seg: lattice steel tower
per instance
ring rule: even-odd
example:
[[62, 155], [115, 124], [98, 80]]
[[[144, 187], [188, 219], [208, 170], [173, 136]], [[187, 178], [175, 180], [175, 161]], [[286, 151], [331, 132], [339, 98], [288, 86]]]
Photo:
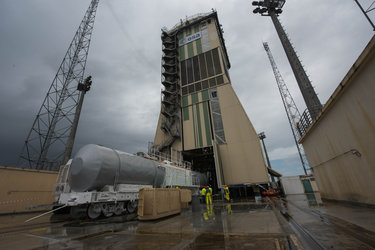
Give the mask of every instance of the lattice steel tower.
[[62, 162], [63, 157], [66, 150], [68, 140], [74, 127], [74, 120], [78, 121], [75, 117], [76, 111], [80, 101], [86, 91], [82, 86], [86, 64], [87, 57], [97, 8], [99, 0], [92, 0], [78, 29], [69, 47], [46, 96], [27, 137], [19, 158], [17, 166], [27, 168], [57, 170]]
[[299, 155], [305, 174], [307, 174], [308, 163], [305, 155], [304, 150], [302, 145], [298, 143], [298, 138], [299, 140], [301, 134], [297, 125], [300, 119], [301, 119], [301, 115], [282, 77], [278, 69], [271, 52], [267, 43], [265, 41], [263, 44], [271, 64], [276, 80], [279, 90], [283, 103], [289, 122], [297, 148]]
[[283, 13], [281, 9], [286, 1], [284, 0], [266, 0], [264, 1], [256, 1], [252, 2], [253, 6], [260, 6], [253, 10], [253, 13], [258, 13], [264, 16], [270, 16], [273, 22], [282, 44], [298, 84], [301, 91], [308, 110], [313, 121], [320, 111], [322, 106], [301, 63], [294, 49], [289, 40], [287, 35], [279, 21], [277, 15]]

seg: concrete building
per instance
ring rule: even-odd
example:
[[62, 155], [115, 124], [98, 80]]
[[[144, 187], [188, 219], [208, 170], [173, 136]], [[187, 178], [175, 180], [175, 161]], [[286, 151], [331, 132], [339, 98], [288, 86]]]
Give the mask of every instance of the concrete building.
[[200, 14], [181, 21], [171, 30], [163, 29], [162, 33], [163, 51], [162, 65], [163, 69], [162, 83], [164, 87], [162, 94], [162, 105], [155, 136], [151, 151], [163, 152], [175, 161], [187, 161], [191, 163], [193, 170], [208, 173], [211, 186], [216, 188], [225, 184], [234, 185], [266, 183], [269, 179], [258, 136], [233, 89], [228, 71], [230, 64], [224, 41], [222, 29], [216, 12], [205, 14]]
[[362, 53], [324, 106], [321, 112], [300, 140], [303, 145], [307, 157], [317, 182], [322, 198], [349, 202], [370, 204], [375, 205], [375, 106], [375, 37], [373, 37]]

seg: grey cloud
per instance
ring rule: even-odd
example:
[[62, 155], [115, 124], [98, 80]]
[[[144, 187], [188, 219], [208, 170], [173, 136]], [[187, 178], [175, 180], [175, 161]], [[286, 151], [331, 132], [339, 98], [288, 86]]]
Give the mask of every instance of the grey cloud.
[[[133, 1], [100, 0], [85, 73], [93, 76], [92, 90], [86, 95], [77, 135], [74, 151], [88, 143], [97, 143], [132, 153], [147, 150], [147, 142], [153, 140], [160, 108], [160, 66], [161, 50], [160, 29], [165, 26], [170, 28], [187, 16], [216, 9], [224, 29], [224, 36], [232, 66], [230, 70], [233, 86], [257, 132], [265, 131], [267, 148], [273, 161], [273, 152], [282, 152], [281, 149], [293, 147], [294, 143], [270, 64], [261, 43], [267, 41], [283, 76], [301, 112], [306, 108], [270, 18], [252, 14], [251, 1], [200, 1], [194, 0], [187, 2], [181, 8], [181, 1]], [[14, 165], [37, 112], [90, 1], [63, 0], [48, 1], [44, 0], [18, 1], [4, 0], [0, 12], [0, 31], [2, 35], [0, 42], [0, 105], [0, 116], [2, 120], [0, 134], [0, 165]], [[335, 0], [328, 3], [324, 0], [304, 1], [288, 0], [280, 17], [307, 70], [322, 102], [326, 101], [372, 36], [372, 29], [357, 8], [354, 2]], [[299, 173], [298, 158], [295, 154], [287, 159], [274, 161], [288, 174]], [[334, 5], [336, 11], [326, 11]]]

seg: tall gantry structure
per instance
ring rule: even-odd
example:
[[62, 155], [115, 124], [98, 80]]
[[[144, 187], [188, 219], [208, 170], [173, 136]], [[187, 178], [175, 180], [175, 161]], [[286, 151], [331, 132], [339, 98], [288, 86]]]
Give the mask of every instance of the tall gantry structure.
[[[57, 170], [62, 163], [64, 155], [71, 154], [71, 150], [67, 149], [67, 143], [70, 136], [70, 148], [74, 140], [75, 131], [74, 124], [79, 122], [75, 116], [81, 99], [83, 102], [83, 96], [87, 90], [87, 82], [83, 83], [85, 69], [94, 23], [97, 8], [99, 0], [92, 0], [76, 33], [67, 51], [40, 109], [28, 134], [21, 152], [18, 163], [19, 167], [35, 169], [50, 170]], [[81, 85], [86, 83], [86, 88]]]
[[269, 182], [268, 169], [265, 164], [258, 136], [238, 98], [233, 88], [229, 74], [230, 63], [223, 35], [223, 31], [216, 11], [208, 13], [198, 14], [181, 21], [171, 29], [163, 28], [161, 36], [163, 53], [162, 58], [162, 79], [161, 83], [164, 87], [162, 93], [160, 114], [153, 143], [150, 146], [149, 154], [161, 155], [175, 162], [189, 162], [193, 170], [207, 174], [208, 182], [214, 190], [225, 185], [249, 185]]
[[[256, 14], [258, 13], [264, 16], [270, 16], [275, 27], [290, 64], [302, 94], [308, 110], [309, 114], [305, 114], [305, 116], [311, 116], [311, 119], [314, 120], [321, 110], [322, 106], [302, 65], [287, 35], [279, 21], [277, 16], [282, 13], [282, 8], [286, 0], [266, 0], [264, 1], [253, 1], [251, 5], [259, 6], [252, 11]], [[304, 119], [310, 122], [310, 119]]]
[[273, 70], [278, 87], [288, 119], [293, 135], [299, 155], [305, 174], [307, 174], [308, 162], [305, 155], [304, 150], [302, 145], [297, 142], [301, 136], [301, 132], [298, 124], [301, 118], [301, 115], [281, 75], [278, 69], [269, 47], [265, 41], [263, 44], [265, 50], [267, 54]]

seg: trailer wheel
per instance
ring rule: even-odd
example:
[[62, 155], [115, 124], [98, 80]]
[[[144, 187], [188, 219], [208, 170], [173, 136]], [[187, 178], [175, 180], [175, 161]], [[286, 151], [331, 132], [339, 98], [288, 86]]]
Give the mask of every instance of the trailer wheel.
[[98, 204], [94, 203], [92, 204], [88, 207], [87, 214], [90, 219], [95, 219], [99, 217], [101, 213], [101, 206]]
[[137, 210], [138, 205], [138, 201], [129, 201], [126, 206], [127, 212], [131, 214], [132, 213], [136, 212]]
[[121, 215], [124, 211], [125, 213], [125, 206], [124, 208], [125, 203], [123, 202], [118, 202], [115, 207], [114, 213], [116, 213], [114, 214], [118, 216]]
[[101, 205], [101, 209], [104, 216], [108, 218], [109, 217], [113, 216], [113, 209], [111, 209], [111, 205], [110, 205], [107, 203], [102, 203]]

